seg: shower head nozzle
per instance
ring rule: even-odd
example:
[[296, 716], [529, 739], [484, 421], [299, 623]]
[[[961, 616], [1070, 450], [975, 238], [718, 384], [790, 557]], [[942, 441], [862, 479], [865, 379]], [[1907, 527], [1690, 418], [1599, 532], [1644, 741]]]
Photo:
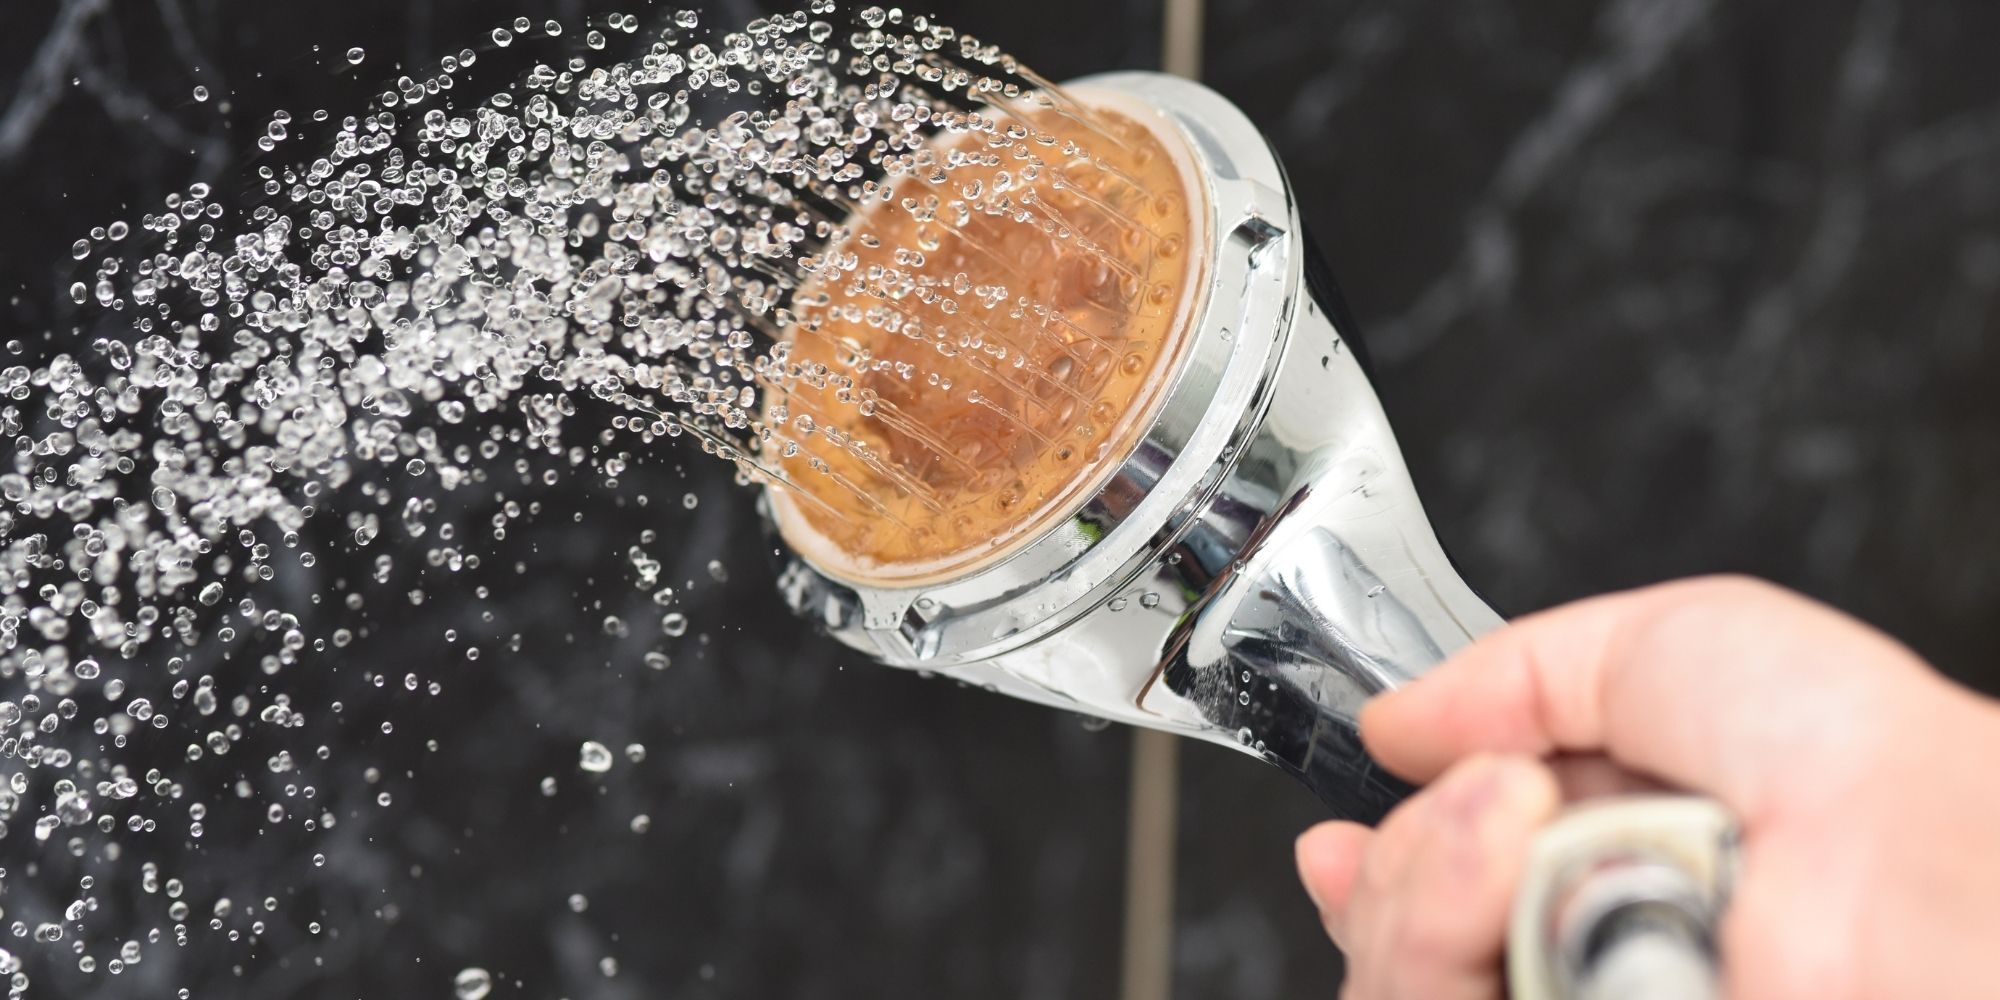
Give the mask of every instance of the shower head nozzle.
[[[1110, 372], [1082, 402], [1118, 401], [1078, 461], [1033, 481], [1013, 477], [1015, 506], [998, 504], [989, 484], [952, 493], [927, 483], [911, 515], [884, 513], [871, 538], [949, 538], [901, 550], [902, 564], [839, 529], [864, 513], [834, 514], [773, 488], [764, 501], [780, 536], [786, 601], [842, 641], [889, 665], [933, 671], [1021, 698], [1236, 746], [1294, 772], [1344, 815], [1374, 818], [1406, 791], [1372, 764], [1354, 733], [1363, 700], [1417, 675], [1500, 621], [1456, 576], [1427, 522], [1390, 429], [1311, 262], [1289, 183], [1264, 138], [1230, 102], [1197, 83], [1155, 73], [1111, 73], [1068, 83], [1060, 100], [1093, 108], [1092, 120], [1135, 124], [1103, 169], [1146, 183], [1169, 209], [1148, 222], [1153, 242], [1102, 266], [1143, 272], [1125, 287], [1134, 306], [1119, 323], [1070, 332], [1069, 343], [1134, 347], [1135, 372]], [[939, 435], [935, 414], [908, 432], [931, 439], [940, 480], [955, 463], [976, 472], [1019, 473], [1010, 461], [1057, 463], [1034, 413], [1060, 414], [1061, 402], [992, 417], [1038, 447], [967, 454]], [[1018, 285], [1035, 261], [988, 253], [969, 284]], [[1063, 359], [1029, 354], [1017, 369], [989, 371], [992, 352], [970, 355], [980, 379], [1046, 369]], [[876, 360], [874, 348], [846, 338], [847, 361]], [[951, 506], [959, 498], [1001, 515], [981, 520]], [[1110, 246], [1103, 235], [1079, 222], [1086, 249]], [[1163, 232], [1185, 248], [1179, 256], [1159, 253]], [[890, 416], [910, 420], [914, 403], [895, 401]], [[1049, 275], [1046, 295], [1063, 295], [1061, 273]], [[1059, 434], [1075, 421], [1073, 412], [1048, 424]], [[1024, 185], [1023, 204], [1048, 195]]]

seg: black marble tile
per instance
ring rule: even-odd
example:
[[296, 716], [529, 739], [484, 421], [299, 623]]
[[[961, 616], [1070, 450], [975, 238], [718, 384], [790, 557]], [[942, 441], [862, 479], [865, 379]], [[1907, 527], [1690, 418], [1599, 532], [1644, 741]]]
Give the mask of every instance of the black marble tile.
[[[1074, 717], [876, 667], [813, 635], [778, 606], [755, 514], [722, 465], [688, 448], [645, 457], [617, 491], [575, 478], [512, 498], [545, 505], [504, 544], [476, 544], [485, 566], [448, 575], [403, 552], [394, 578], [371, 591], [366, 635], [291, 684], [300, 705], [345, 702], [338, 719], [319, 711], [311, 738], [335, 749], [312, 777], [339, 824], [313, 838], [232, 822], [216, 808], [201, 841], [131, 843], [123, 880], [97, 870], [111, 926], [168, 928], [169, 941], [117, 978], [82, 976], [54, 950], [20, 947], [42, 995], [289, 997], [449, 996], [458, 969], [479, 964], [500, 978], [495, 997], [1104, 997], [1116, 990], [1128, 734], [1086, 731]], [[502, 17], [559, 18], [571, 27], [618, 4], [565, 2], [494, 5], [449, 0], [302, 5], [186, 0], [119, 5], [82, 1], [0, 9], [0, 143], [0, 190], [9, 201], [0, 265], [9, 337], [73, 339], [68, 244], [90, 226], [133, 215], [194, 180], [229, 181], [285, 157], [251, 146], [272, 110], [358, 112], [383, 80], [469, 45], [495, 58], [485, 32]], [[940, 12], [1059, 76], [1155, 61], [1156, 11], [1143, 2], [1078, 9], [1031, 1], [1001, 19]], [[164, 898], [135, 890], [137, 857], [184, 876], [189, 900], [282, 898], [260, 941], [230, 943], [197, 928], [188, 947], [174, 948]], [[632, 585], [625, 552], [650, 527], [693, 627], [682, 639], [663, 638], [651, 600]], [[8, 842], [9, 920], [27, 915], [38, 873], [22, 827]], [[594, 779], [576, 769], [583, 739], [646, 746], [646, 758]], [[493, 498], [453, 496], [437, 516], [466, 530], [490, 523]], [[369, 573], [372, 554], [323, 561], [306, 584]], [[747, 21], [755, 4], [708, 4], [710, 23]], [[443, 686], [434, 698], [399, 690], [406, 673]], [[1049, 34], [1034, 26], [1059, 15], [1083, 31]], [[664, 672], [641, 665], [655, 648], [673, 656]], [[227, 798], [226, 789], [195, 788], [191, 799]], [[711, 559], [727, 567], [727, 587], [710, 577]]]
[[[2000, 692], [1992, 651], [2000, 639], [2000, 525], [1992, 517], [2000, 487], [2000, 66], [1982, 54], [2000, 26], [2000, 10], [1964, 3], [1451, 2], [1421, 3], [1212, 0], [1208, 13], [1208, 80], [1270, 133], [1377, 363], [1378, 386], [1438, 530], [1469, 580], [1508, 614], [1588, 594], [1697, 572], [1750, 571], [1832, 602], [1888, 629], [1965, 683]], [[1216, 847], [1183, 855], [1183, 970], [1198, 996], [1310, 992], [1321, 965], [1263, 991], [1193, 967], [1196, 928], [1268, 928], [1267, 960], [1293, 970], [1319, 942], [1272, 857], [1305, 819], [1276, 783], [1191, 753], [1186, 838]]]
[[[1683, 573], [1735, 568], [1761, 573], [1879, 621], [1958, 676], [1992, 690], [2000, 545], [2000, 357], [1993, 342], [2000, 242], [2000, 71], [1985, 54], [2000, 14], [1978, 2], [1209, 2], [1208, 75], [1273, 136], [1379, 362], [1380, 386], [1440, 530], [1469, 577], [1508, 612]], [[478, 963], [504, 975], [497, 997], [1107, 997], [1115, 991], [1127, 737], [1039, 709], [869, 666], [779, 614], [748, 505], [715, 465], [692, 453], [653, 456], [617, 491], [571, 480], [538, 491], [545, 509], [481, 570], [450, 577], [405, 566], [379, 599], [426, 587], [426, 604], [384, 616], [310, 688], [348, 702], [320, 737], [337, 748], [321, 784], [341, 824], [312, 841], [217, 825], [199, 843], [145, 846], [190, 874], [190, 898], [285, 896], [263, 942], [161, 948], [116, 980], [39, 967], [48, 995], [447, 996], [456, 969]], [[478, 41], [499, 17], [577, 18], [616, 6], [578, 0], [257, 4], [242, 0], [65, 0], [0, 6], [0, 289], [11, 339], [69, 330], [70, 240], [190, 182], [254, 170], [252, 139], [271, 109], [358, 108], [382, 78]], [[1340, 968], [1290, 876], [1290, 837], [1318, 816], [1310, 797], [1238, 755], [1190, 745], [1183, 793], [1177, 996], [1255, 998], [1334, 993]], [[1018, 53], [1053, 77], [1154, 64], [1159, 28], [1154, 3], [1034, 3], [937, 5], [945, 19]], [[672, 541], [694, 631], [666, 641], [622, 554], [649, 526]], [[580, 740], [646, 744], [647, 758], [587, 781], [574, 766]], [[359, 682], [362, 671], [440, 681], [441, 695], [413, 700]], [[449, 515], [469, 526], [492, 516], [490, 499], [461, 496]], [[140, 906], [141, 927], [167, 924], [158, 897], [114, 898], [106, 906]], [[14, 920], [27, 858], [6, 857]], [[752, 4], [720, 4], [710, 19], [747, 19]], [[660, 673], [639, 664], [657, 646], [675, 661]]]
[[1958, 677], [1994, 691], [1992, 606], [2000, 595], [2000, 527], [1987, 515], [2000, 487], [2000, 349], [1994, 345], [2000, 69], [1980, 54], [2000, 14], [1976, 4], [1802, 3], [1240, 3], [1211, 5], [1210, 79], [1272, 134], [1381, 368], [1380, 388], [1441, 533], [1471, 579], [1509, 612], [1675, 575], [1722, 570], [1752, 571], [1836, 603], [1895, 632]]

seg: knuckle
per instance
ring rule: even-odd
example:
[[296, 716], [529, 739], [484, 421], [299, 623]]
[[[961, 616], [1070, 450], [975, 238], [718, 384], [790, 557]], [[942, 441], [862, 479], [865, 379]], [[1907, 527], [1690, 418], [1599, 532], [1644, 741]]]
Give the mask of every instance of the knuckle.
[[1771, 610], [1800, 600], [1797, 596], [1779, 586], [1754, 577], [1733, 574], [1692, 578], [1672, 585], [1634, 625], [1633, 634], [1641, 646], [1676, 649], [1682, 637], [1732, 634], [1754, 623], [1760, 628]]

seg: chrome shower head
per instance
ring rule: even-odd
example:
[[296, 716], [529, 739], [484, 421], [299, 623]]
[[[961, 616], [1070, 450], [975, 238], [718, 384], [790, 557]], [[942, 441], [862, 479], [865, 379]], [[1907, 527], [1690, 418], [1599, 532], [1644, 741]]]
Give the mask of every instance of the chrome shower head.
[[1391, 431], [1337, 315], [1330, 283], [1318, 279], [1286, 174], [1263, 137], [1237, 108], [1200, 84], [1161, 74], [1136, 72], [1089, 76], [1064, 89], [1145, 124], [1185, 162], [1192, 249], [1204, 251], [1182, 318], [1178, 354], [1147, 417], [1121, 454], [1105, 454], [1094, 487], [1033, 535], [943, 578], [886, 581], [833, 566], [778, 523], [785, 600], [838, 639], [888, 665], [928, 671], [1032, 701], [1221, 743], [1257, 755], [1299, 777], [1340, 814], [1373, 820], [1408, 791], [1370, 761], [1355, 733], [1358, 709], [1369, 696], [1413, 678], [1500, 621], [1455, 574], [1426, 519]]

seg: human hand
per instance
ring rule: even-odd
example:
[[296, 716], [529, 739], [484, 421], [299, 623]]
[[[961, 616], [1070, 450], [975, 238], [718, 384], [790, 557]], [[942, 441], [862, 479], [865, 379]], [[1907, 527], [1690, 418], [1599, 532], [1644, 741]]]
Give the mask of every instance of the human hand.
[[1900, 996], [1991, 997], [2000, 991], [1993, 950], [2000, 939], [2000, 777], [2000, 707], [1945, 680], [1904, 647], [1862, 623], [1775, 586], [1741, 578], [1701, 578], [1595, 598], [1527, 617], [1483, 639], [1425, 678], [1371, 702], [1362, 715], [1363, 740], [1385, 767], [1426, 787], [1371, 830], [1353, 823], [1325, 822], [1304, 833], [1297, 846], [1300, 873], [1329, 933], [1348, 955], [1348, 999], [1487, 1000], [1504, 996], [1502, 954], [1508, 913], [1531, 838], [1567, 798], [1661, 783], [1714, 796], [1742, 823], [1741, 873], [1718, 933], [1726, 995], [1737, 1000]]

